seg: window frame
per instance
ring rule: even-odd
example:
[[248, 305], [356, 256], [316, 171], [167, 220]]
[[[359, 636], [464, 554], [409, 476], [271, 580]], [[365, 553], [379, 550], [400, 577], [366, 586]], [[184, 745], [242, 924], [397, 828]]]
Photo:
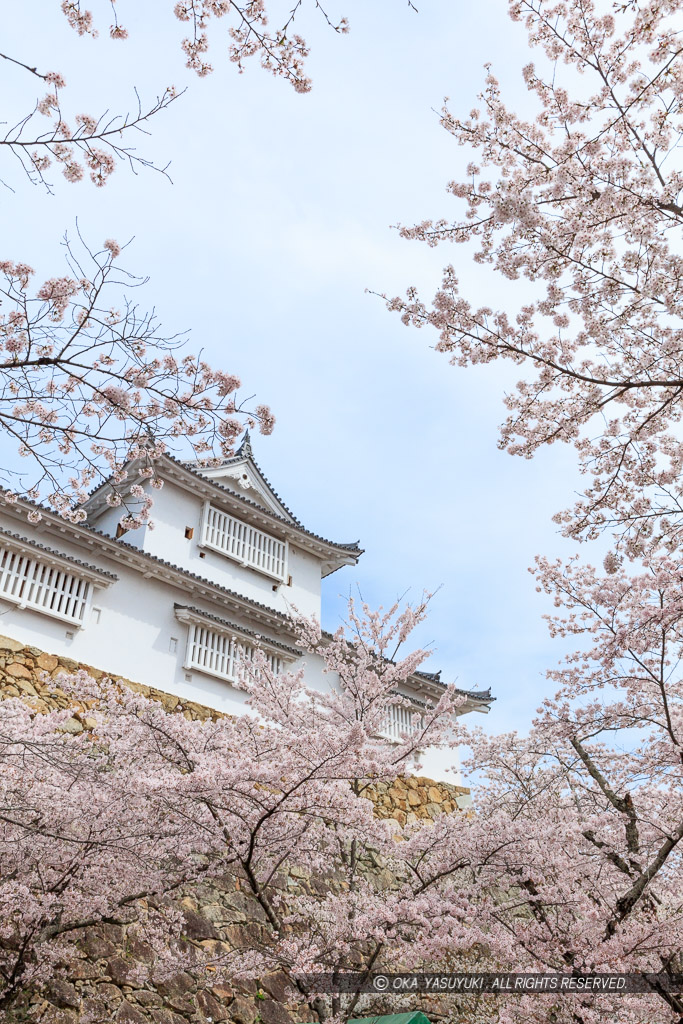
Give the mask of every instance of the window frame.
[[[79, 572], [77, 567], [44, 554], [40, 551], [27, 550], [5, 542], [0, 542], [0, 601], [8, 601], [22, 610], [30, 610], [67, 623], [80, 629], [85, 627], [92, 607], [95, 585], [86, 573]], [[64, 604], [68, 608], [75, 603], [76, 612], [64, 611]], [[71, 581], [64, 586], [66, 580]]]
[[[202, 507], [200, 536], [198, 546], [215, 552], [245, 568], [250, 569], [283, 584], [289, 577], [289, 546], [288, 542], [237, 517], [207, 500]], [[212, 521], [212, 517], [224, 517], [230, 524], [234, 524], [237, 529], [232, 531], [233, 535], [241, 530], [246, 531], [246, 537], [238, 540], [236, 544], [242, 546], [241, 553], [234, 544], [219, 544], [213, 538], [219, 529]], [[281, 548], [281, 554], [271, 553], [266, 554], [266, 561], [269, 557], [281, 566], [276, 572], [266, 564], [251, 555], [251, 551], [260, 549], [253, 542], [254, 535]]]
[[[267, 644], [259, 646], [253, 640], [236, 632], [223, 629], [212, 623], [189, 620], [187, 624], [187, 637], [183, 665], [185, 671], [197, 671], [233, 684], [239, 682], [239, 672], [235, 670], [242, 659], [239, 654], [240, 650], [246, 652], [248, 658], [252, 658], [256, 650], [261, 650], [270, 662], [270, 667], [275, 675], [285, 670], [288, 659], [281, 653], [269, 649]], [[197, 647], [202, 647], [209, 653], [203, 660], [196, 656]], [[210, 636], [221, 642], [211, 648], [207, 640]], [[227, 663], [231, 671], [222, 670], [220, 665]]]

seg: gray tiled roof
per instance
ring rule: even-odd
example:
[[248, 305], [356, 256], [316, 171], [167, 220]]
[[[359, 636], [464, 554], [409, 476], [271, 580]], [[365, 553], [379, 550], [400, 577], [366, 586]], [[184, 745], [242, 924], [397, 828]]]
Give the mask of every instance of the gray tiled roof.
[[[166, 452], [158, 461], [165, 459], [201, 480], [246, 506], [272, 519], [280, 524], [289, 526], [293, 530], [339, 551], [359, 556], [365, 552], [359, 545], [359, 541], [348, 543], [333, 542], [305, 528], [301, 523], [287, 508], [268, 481], [253, 457], [250, 441], [247, 435], [235, 456], [222, 462], [214, 468], [230, 465], [237, 461], [241, 461], [245, 456], [249, 457], [277, 500], [290, 517], [291, 522], [280, 515], [203, 474], [197, 467], [198, 463], [181, 460]], [[88, 494], [88, 498], [92, 497], [109, 482], [104, 481], [93, 488]]]
[[[252, 608], [264, 611], [286, 623], [291, 622], [291, 617], [287, 616], [273, 608], [233, 591], [177, 565], [143, 550], [121, 539], [117, 539], [87, 524], [75, 524], [69, 523], [52, 510], [27, 498], [21, 498], [18, 503], [25, 504], [37, 509], [45, 515], [51, 516], [63, 526], [70, 528], [77, 534], [82, 533], [102, 538], [118, 548], [124, 548], [139, 557], [152, 563], [166, 567], [194, 581], [205, 585]], [[116, 579], [115, 575], [99, 569], [97, 571]], [[112, 554], [104, 557], [113, 558]], [[0, 495], [4, 489], [0, 488]]]
[[[204, 475], [192, 465], [166, 453], [162, 458], [167, 459], [189, 472], [203, 481], [210, 484], [241, 503], [282, 524], [287, 525], [298, 532], [338, 550], [360, 555], [364, 552], [359, 546], [359, 541], [348, 543], [333, 542], [307, 529], [292, 515], [292, 523], [281, 516], [231, 489]], [[274, 496], [279, 496], [273, 491]]]
[[175, 564], [134, 546], [121, 539], [114, 539], [109, 535], [92, 527], [81, 524], [76, 528], [81, 529], [100, 537], [105, 538], [118, 546], [121, 546], [147, 560], [166, 567], [195, 581], [206, 585], [253, 608], [264, 611], [278, 618], [284, 623], [292, 621], [290, 617], [267, 605], [245, 596]]
[[[303, 529], [303, 525], [287, 506], [263, 472], [260, 466], [256, 461], [252, 448], [249, 430], [247, 430], [234, 456], [220, 461], [218, 465], [207, 468], [222, 468], [234, 465], [246, 459], [250, 460], [277, 501], [291, 519], [292, 523]], [[183, 464], [191, 468], [201, 465], [201, 460], [193, 461], [188, 460]]]
[[[476, 700], [487, 702], [497, 699], [491, 696], [490, 688], [481, 691], [473, 690], [467, 690], [460, 688], [456, 688], [456, 692]], [[439, 685], [445, 688], [447, 684], [444, 683], [441, 678], [441, 669], [433, 673], [417, 670], [412, 674], [416, 677]]]
[[256, 640], [263, 639], [268, 646], [273, 646], [296, 657], [302, 656], [302, 651], [256, 632], [244, 626], [233, 623], [211, 613], [208, 613], [196, 607], [183, 605], [178, 603], [174, 603], [174, 609], [185, 611], [215, 623], [229, 630], [234, 631], [239, 634], [250, 636]]
[[[441, 679], [441, 669], [433, 673], [417, 670], [411, 675], [418, 679], [423, 679], [428, 682], [439, 685], [445, 689], [447, 685]], [[490, 688], [484, 691], [473, 691], [456, 688], [456, 692], [467, 697], [484, 702], [494, 701], [496, 698], [491, 696]], [[334, 635], [328, 631], [322, 630], [322, 635], [328, 639], [332, 639]]]
[[7, 538], [11, 541], [13, 540], [18, 541], [31, 548], [57, 558], [78, 567], [83, 568], [95, 574], [106, 578], [112, 581], [117, 581], [119, 577], [114, 573], [78, 559], [74, 557], [13, 532], [4, 529], [0, 527], [0, 538]]

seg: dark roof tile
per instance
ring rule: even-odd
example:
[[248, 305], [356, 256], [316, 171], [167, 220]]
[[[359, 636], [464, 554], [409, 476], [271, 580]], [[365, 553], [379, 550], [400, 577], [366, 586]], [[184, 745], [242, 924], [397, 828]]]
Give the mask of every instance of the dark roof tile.
[[0, 538], [4, 537], [13, 540], [18, 541], [31, 548], [62, 560], [74, 565], [88, 570], [93, 573], [106, 578], [112, 581], [117, 581], [119, 577], [115, 574], [52, 548], [13, 532], [4, 529], [0, 527]]
[[[60, 517], [58, 513], [27, 498], [22, 498], [17, 502], [12, 504], [12, 508], [19, 504], [26, 504], [39, 510], [45, 515], [50, 516], [63, 527], [74, 530], [76, 534], [80, 532], [93, 535], [110, 542], [117, 547], [123, 548], [148, 561], [168, 568], [192, 580], [206, 585], [252, 608], [267, 612], [284, 623], [291, 622], [291, 617], [284, 614], [271, 607], [254, 600], [222, 586], [177, 565], [143, 550], [121, 539], [117, 539], [87, 524], [73, 524]], [[104, 557], [113, 557], [111, 554]]]
[[301, 650], [282, 643], [267, 636], [264, 636], [244, 626], [233, 623], [220, 617], [202, 610], [193, 606], [188, 606], [175, 603], [174, 609], [185, 611], [207, 620], [213, 622], [239, 634], [247, 635], [257, 640], [262, 638], [268, 646], [273, 646], [297, 657], [301, 656], [303, 652]]
[[[269, 488], [290, 517], [290, 521], [246, 497], [206, 476], [196, 468], [197, 464], [179, 459], [166, 452], [158, 461], [165, 459], [195, 476], [203, 482], [207, 483], [248, 507], [302, 534], [337, 550], [359, 556], [365, 552], [359, 547], [359, 541], [348, 543], [333, 542], [305, 528], [287, 508], [270, 484], [253, 457], [250, 441], [248, 447], [244, 449]], [[213, 468], [232, 464], [236, 461], [241, 461], [244, 455], [239, 453], [244, 450], [241, 445], [236, 455]], [[93, 488], [88, 495], [88, 500], [109, 483], [104, 481]]]
[[[364, 552], [359, 546], [359, 541], [348, 543], [333, 542], [303, 527], [293, 515], [291, 523], [271, 510], [267, 509], [250, 499], [204, 475], [190, 464], [177, 459], [167, 453], [161, 457], [167, 459], [189, 472], [203, 481], [212, 485], [222, 492], [264, 515], [277, 521], [313, 539], [338, 550], [360, 555]], [[273, 495], [278, 497], [275, 491]]]

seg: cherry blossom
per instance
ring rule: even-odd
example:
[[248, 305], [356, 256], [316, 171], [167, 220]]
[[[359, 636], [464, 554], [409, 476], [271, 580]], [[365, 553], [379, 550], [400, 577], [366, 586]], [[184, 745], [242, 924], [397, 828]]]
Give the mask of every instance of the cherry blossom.
[[[0, 53], [0, 59], [48, 86], [48, 91], [36, 98], [34, 107], [0, 136], [0, 153], [11, 153], [31, 181], [53, 190], [50, 168], [60, 171], [67, 182], [76, 183], [87, 177], [99, 188], [105, 184], [118, 165], [127, 165], [133, 169], [148, 168], [167, 173], [167, 169], [139, 152], [134, 142], [141, 133], [149, 135], [149, 122], [173, 103], [180, 95], [172, 85], [162, 89], [154, 101], [145, 106], [136, 91], [136, 106], [132, 111], [115, 115], [83, 113], [68, 116], [63, 109], [63, 95], [67, 84], [65, 75], [55, 71], [45, 71], [5, 53]], [[271, 28], [266, 0], [181, 0], [172, 7], [173, 16], [189, 26], [190, 34], [181, 42], [187, 66], [202, 78], [213, 70], [207, 59], [209, 23], [225, 18], [227, 22], [228, 58], [242, 73], [249, 58], [256, 57], [266, 71], [289, 82], [298, 93], [306, 93], [312, 88], [304, 66], [309, 53], [307, 43], [294, 29], [295, 22], [307, 0], [297, 0], [284, 19]], [[81, 36], [98, 37], [95, 15], [78, 0], [61, 0], [61, 9], [71, 27]], [[111, 0], [106, 6], [115, 19], [108, 31], [110, 39], [125, 41], [129, 31], [118, 20], [117, 5]], [[310, 5], [337, 34], [348, 32], [347, 18], [334, 22], [318, 0], [311, 0]]]
[[[58, 170], [66, 180], [73, 183], [81, 181], [89, 171], [88, 177], [97, 186], [103, 186], [120, 163], [134, 169], [147, 168], [167, 172], [137, 150], [135, 135], [148, 132], [149, 120], [168, 108], [179, 95], [173, 87], [166, 88], [146, 107], [136, 93], [136, 109], [119, 115], [82, 113], [67, 115], [63, 107], [63, 94], [66, 88], [66, 78], [61, 74], [53, 71], [43, 72], [6, 54], [0, 55], [17, 70], [17, 76], [24, 72], [48, 85], [48, 91], [36, 99], [32, 110], [5, 129], [0, 138], [0, 155], [11, 154], [30, 181], [52, 191], [55, 185], [49, 170]], [[63, 8], [73, 14], [77, 4], [64, 3]]]
[[[241, 382], [235, 375], [211, 368], [201, 357], [184, 352], [181, 339], [164, 335], [153, 315], [141, 312], [126, 293], [140, 283], [116, 264], [123, 247], [110, 238], [98, 253], [66, 243], [67, 273], [32, 287], [33, 270], [26, 264], [0, 260], [2, 311], [0, 315], [0, 424], [8, 439], [15, 443], [25, 465], [4, 472], [4, 485], [13, 493], [44, 501], [69, 520], [82, 521], [85, 513], [78, 507], [94, 484], [111, 477], [118, 479], [129, 459], [142, 459], [142, 475], [154, 477], [154, 460], [167, 450], [208, 461], [228, 457], [246, 425], [270, 434], [275, 417], [263, 403], [251, 413], [237, 398]], [[151, 497], [131, 509], [124, 504], [127, 528], [149, 521]]]
[[[658, 556], [636, 574], [611, 564], [606, 576], [574, 559], [569, 565], [538, 559], [537, 582], [560, 609], [549, 621], [552, 634], [581, 646], [548, 676], [559, 690], [542, 704], [528, 738], [513, 734], [493, 737], [463, 729], [461, 736], [473, 749], [468, 765], [483, 775], [477, 791], [477, 814], [497, 823], [503, 847], [478, 873], [479, 891], [470, 890], [480, 936], [500, 970], [650, 973], [663, 977], [681, 972], [683, 940], [681, 889], [683, 822], [683, 679], [680, 672], [683, 635], [683, 577], [680, 560]], [[501, 1019], [508, 1021], [599, 1021], [611, 1014], [623, 1024], [648, 1020], [680, 1021], [683, 997], [654, 983], [655, 999], [645, 995], [582, 998], [548, 1008], [547, 1001], [529, 997], [506, 1007]]]
[[600, 0], [509, 0], [511, 18], [523, 22], [538, 59], [522, 71], [533, 113], [524, 118], [506, 103], [492, 69], [488, 67], [480, 107], [463, 116], [447, 103], [441, 113], [441, 125], [473, 156], [465, 177], [448, 184], [448, 191], [464, 212], [457, 220], [443, 218], [401, 228], [402, 236], [430, 244], [470, 244], [495, 296], [495, 277], [525, 281], [521, 303], [503, 308], [472, 302], [461, 290], [455, 266], [448, 266], [431, 305], [413, 291], [388, 303], [408, 323], [437, 330], [437, 348], [459, 366], [507, 360], [519, 368], [519, 383], [504, 399], [510, 413], [501, 430], [501, 447], [528, 458], [540, 447], [560, 441], [574, 444], [588, 482], [575, 507], [557, 515], [566, 533], [591, 538], [612, 526], [623, 528], [630, 553], [637, 556], [652, 534], [665, 535], [678, 545], [681, 526], [683, 451], [680, 439], [683, 337], [680, 318], [682, 270], [680, 249], [683, 173], [680, 156], [683, 66], [679, 2], [625, 3], [616, 7]]
[[[683, 942], [680, 841], [683, 836], [683, 689], [679, 669], [683, 638], [683, 593], [679, 563], [660, 559], [635, 579], [620, 570], [605, 577], [586, 567], [539, 563], [539, 582], [570, 614], [551, 620], [553, 632], [583, 638], [583, 650], [551, 674], [559, 693], [543, 704], [529, 736], [488, 736], [452, 718], [463, 698], [451, 686], [396, 744], [381, 736], [389, 707], [405, 701], [398, 690], [427, 656], [402, 649], [427, 608], [349, 609], [347, 624], [330, 636], [314, 621], [298, 621], [301, 649], [318, 652], [339, 683], [328, 692], [308, 689], [299, 671], [274, 675], [262, 650], [242, 666], [247, 713], [195, 723], [136, 693], [80, 674], [59, 681], [76, 703], [65, 711], [37, 714], [17, 698], [0, 703], [0, 804], [0, 852], [7, 882], [0, 882], [2, 941], [0, 945], [0, 1007], [10, 1009], [21, 991], [65, 970], [69, 947], [90, 922], [126, 920], [153, 949], [151, 973], [211, 969], [211, 977], [259, 978], [275, 969], [285, 975], [304, 1015], [346, 1020], [362, 1011], [364, 996], [320, 994], [311, 974], [350, 970], [629, 972], [662, 976], [680, 973]], [[376, 817], [365, 795], [369, 784], [409, 773], [420, 748], [467, 742], [478, 778], [475, 815], [451, 814], [405, 824]], [[510, 1024], [596, 1024], [611, 1015], [622, 1024], [680, 1020], [681, 997], [655, 981], [649, 994], [489, 997], [483, 1019]], [[171, 896], [213, 871], [234, 876], [265, 924], [246, 945], [228, 952], [187, 944]], [[458, 1007], [459, 1018], [478, 1020], [476, 995]], [[65, 727], [74, 709], [90, 726], [78, 735]], [[296, 884], [302, 873], [317, 880], [314, 886]]]
[[[680, 672], [683, 565], [680, 556], [683, 503], [681, 273], [681, 41], [679, 0], [614, 5], [586, 0], [509, 0], [510, 16], [523, 23], [539, 59], [522, 70], [534, 114], [522, 116], [506, 102], [490, 66], [480, 107], [463, 116], [446, 103], [441, 116], [443, 126], [474, 158], [447, 191], [465, 209], [462, 218], [430, 220], [401, 229], [402, 236], [432, 245], [469, 243], [482, 273], [525, 282], [519, 305], [475, 304], [462, 292], [455, 266], [448, 266], [431, 304], [411, 288], [405, 297], [387, 300], [405, 323], [437, 330], [437, 348], [459, 367], [508, 359], [518, 369], [519, 382], [504, 399], [510, 413], [501, 433], [501, 447], [527, 458], [554, 441], [574, 444], [587, 484], [575, 505], [555, 516], [567, 535], [583, 540], [612, 535], [601, 573], [575, 557], [566, 562], [537, 559], [538, 588], [553, 599], [550, 633], [572, 653], [548, 677], [558, 692], [542, 704], [529, 735], [489, 736], [462, 726], [457, 738], [472, 751], [465, 768], [477, 773], [476, 816], [497, 830], [501, 845], [493, 856], [472, 827], [471, 875], [463, 890], [471, 944], [482, 970], [650, 973], [664, 980], [683, 969], [682, 857], [683, 683]], [[683, 1020], [683, 995], [655, 979], [651, 996], [515, 997], [495, 1004], [495, 1021], [594, 1024], [612, 1018], [624, 1024]]]
[[[190, 27], [190, 34], [182, 42], [182, 49], [187, 59], [186, 66], [202, 77], [214, 70], [205, 57], [209, 47], [208, 31], [212, 22], [225, 18], [229, 24], [227, 31], [229, 60], [237, 65], [240, 72], [244, 71], [244, 62], [251, 57], [258, 57], [261, 65], [265, 70], [290, 82], [298, 93], [310, 91], [311, 84], [304, 72], [304, 63], [309, 51], [304, 39], [292, 29], [302, 8], [307, 7], [306, 0], [296, 0], [283, 19], [277, 15], [276, 27], [270, 28], [272, 5], [263, 0], [180, 0], [172, 5], [173, 16]], [[93, 12], [83, 7], [80, 0], [62, 0], [61, 9], [71, 27], [80, 35], [98, 36]], [[319, 0], [313, 0], [310, 5], [336, 33], [345, 34], [348, 30], [348, 22], [345, 16], [334, 22]], [[128, 30], [118, 22], [117, 6], [111, 1], [108, 5], [115, 20], [109, 28], [110, 37], [117, 40], [128, 39]]]
[[[372, 780], [391, 780], [407, 769], [422, 745], [446, 741], [453, 712], [464, 699], [450, 686], [435, 707], [422, 709], [420, 726], [394, 744], [381, 737], [389, 707], [405, 700], [395, 691], [426, 658], [424, 650], [402, 654], [403, 642], [426, 611], [424, 603], [417, 607], [374, 612], [349, 608], [349, 630], [324, 637], [317, 622], [300, 621], [300, 642], [306, 651], [319, 650], [329, 671], [341, 672], [338, 688], [326, 693], [306, 688], [300, 671], [274, 676], [262, 651], [243, 668], [248, 713], [201, 723], [191, 721], [132, 691], [79, 674], [59, 679], [75, 704], [64, 711], [37, 714], [17, 698], [0, 703], [0, 848], [3, 871], [0, 886], [0, 1009], [10, 1009], [22, 991], [66, 970], [69, 950], [89, 923], [127, 919], [157, 953], [149, 971], [210, 967], [214, 973], [253, 975], [274, 966], [284, 971], [301, 1002], [315, 1007], [323, 1019], [341, 1005], [317, 995], [304, 978], [309, 970], [371, 961], [377, 965], [417, 964], [430, 952], [444, 949], [462, 912], [462, 900], [431, 928], [432, 890], [444, 892], [466, 863], [465, 818], [444, 816], [443, 823], [412, 828], [397, 842], [397, 822], [378, 819], [364, 794]], [[167, 898], [210, 872], [231, 873], [268, 923], [262, 944], [226, 955], [188, 946], [179, 938], [183, 919]], [[317, 895], [295, 890], [283, 901], [283, 879], [294, 866], [331, 880]], [[401, 871], [403, 879], [394, 892], [367, 874], [378, 855]], [[74, 712], [88, 719], [89, 729], [76, 734], [66, 726]], [[497, 848], [498, 839], [483, 825], [487, 843]], [[343, 1008], [351, 1015], [357, 1000], [351, 996]], [[426, 929], [424, 943], [414, 941]]]

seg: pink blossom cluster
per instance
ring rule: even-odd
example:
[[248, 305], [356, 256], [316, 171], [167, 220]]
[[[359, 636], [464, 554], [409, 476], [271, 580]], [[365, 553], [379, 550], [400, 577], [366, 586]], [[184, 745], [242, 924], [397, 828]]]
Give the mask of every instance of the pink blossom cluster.
[[653, 534], [680, 530], [682, 501], [683, 329], [680, 316], [683, 275], [680, 234], [683, 217], [683, 167], [681, 163], [683, 80], [679, 0], [613, 6], [596, 0], [510, 0], [510, 15], [524, 24], [538, 60], [523, 69], [524, 82], [536, 108], [536, 116], [522, 117], [504, 101], [498, 80], [488, 67], [480, 107], [461, 117], [448, 104], [442, 111], [442, 126], [473, 154], [465, 179], [449, 183], [449, 191], [464, 207], [462, 219], [427, 221], [401, 229], [402, 236], [435, 245], [447, 242], [474, 246], [474, 259], [493, 277], [488, 289], [495, 296], [495, 276], [524, 281], [527, 298], [517, 306], [474, 303], [462, 293], [454, 268], [446, 267], [441, 286], [429, 304], [413, 291], [388, 303], [408, 323], [437, 330], [437, 347], [458, 367], [507, 359], [519, 367], [519, 382], [504, 400], [510, 415], [502, 426], [501, 447], [528, 458], [541, 447], [560, 441], [574, 445], [588, 483], [575, 506], [557, 516], [566, 533], [590, 538], [613, 526], [624, 529], [630, 554], [638, 557]]
[[[683, 838], [683, 566], [680, 553], [683, 524], [683, 328], [680, 317], [683, 275], [681, 251], [683, 52], [680, 45], [681, 0], [611, 5], [592, 0], [510, 0], [511, 17], [523, 23], [540, 60], [523, 69], [523, 80], [536, 106], [536, 117], [522, 117], [503, 100], [499, 82], [488, 67], [481, 108], [460, 117], [445, 105], [441, 124], [477, 157], [448, 191], [466, 207], [462, 219], [429, 221], [401, 230], [404, 237], [435, 245], [447, 241], [474, 246], [476, 263], [510, 281], [525, 280], [525, 296], [517, 306], [473, 303], [463, 294], [453, 265], [445, 268], [441, 287], [429, 305], [411, 288], [405, 297], [387, 300], [405, 323], [437, 330], [438, 348], [460, 367], [506, 359], [520, 369], [516, 389], [504, 399], [510, 414], [502, 429], [501, 447], [528, 458], [556, 440], [574, 444], [587, 483], [575, 506], [555, 516], [569, 536], [590, 540], [608, 532], [614, 541], [600, 572], [572, 557], [568, 562], [537, 559], [537, 588], [551, 598], [557, 613], [549, 617], [550, 634], [572, 651], [548, 677], [559, 690], [540, 707], [530, 736], [490, 736], [464, 729], [458, 735], [473, 751], [467, 765], [481, 777], [476, 812], [496, 827], [501, 846], [483, 862], [477, 846], [467, 896], [474, 946], [499, 969], [570, 972], [635, 971], [667, 976], [682, 969], [683, 919], [680, 900]], [[495, 1020], [514, 1023], [680, 1021], [683, 1003], [675, 985], [653, 985], [656, 996], [552, 1003], [524, 996], [498, 1007]]]
[[[435, 707], [424, 709], [422, 730], [393, 744], [380, 737], [387, 710], [402, 700], [395, 690], [426, 658], [423, 650], [387, 661], [424, 613], [424, 606], [363, 616], [350, 609], [351, 642], [339, 632], [327, 641], [315, 622], [300, 622], [301, 644], [322, 654], [329, 671], [343, 671], [337, 691], [325, 694], [305, 688], [300, 671], [274, 677], [261, 651], [243, 672], [248, 714], [201, 723], [165, 712], [161, 705], [105, 680], [96, 683], [83, 673], [60, 679], [60, 686], [71, 693], [76, 708], [36, 715], [26, 703], [11, 699], [0, 703], [0, 798], [15, 810], [0, 821], [0, 853], [3, 865], [0, 895], [0, 1009], [11, 1009], [21, 990], [61, 973], [86, 924], [123, 915], [153, 952], [141, 982], [187, 965], [188, 947], [177, 941], [183, 920], [163, 895], [213, 872], [230, 873], [269, 920], [272, 944], [225, 953], [191, 950], [193, 971], [210, 965], [213, 978], [224, 972], [260, 973], [277, 964], [292, 980], [315, 965], [361, 955], [369, 937], [382, 935], [380, 964], [400, 958], [413, 964], [446, 941], [446, 930], [434, 930], [425, 947], [414, 939], [424, 928], [438, 889], [445, 894], [463, 865], [463, 818], [407, 831], [397, 844], [396, 822], [378, 820], [363, 795], [369, 779], [392, 780], [426, 742], [445, 741], [449, 720], [462, 699], [449, 687]], [[325, 876], [332, 861], [339, 862], [345, 885], [312, 898], [306, 892], [282, 902], [282, 880], [291, 866]], [[378, 855], [414, 868], [393, 893], [367, 879], [367, 865]], [[91, 730], [75, 734], [65, 726], [74, 712], [89, 719]], [[316, 928], [291, 925], [315, 919]]]
[[[23, 493], [33, 499], [43, 498], [64, 517], [77, 522], [85, 517], [80, 505], [95, 482], [112, 477], [115, 483], [126, 480], [126, 464], [141, 457], [152, 478], [154, 461], [167, 450], [184, 451], [190, 456], [211, 459], [229, 457], [245, 427], [259, 427], [264, 434], [272, 432], [275, 418], [267, 405], [258, 405], [252, 412], [236, 400], [240, 379], [189, 354], [181, 354], [177, 341], [161, 334], [153, 316], [142, 313], [120, 294], [120, 273], [114, 266], [123, 249], [115, 239], [108, 239], [99, 253], [77, 253], [68, 248], [70, 274], [52, 277], [32, 291], [33, 270], [26, 264], [1, 260], [3, 309], [0, 313], [0, 424], [5, 423], [27, 464], [23, 474]], [[121, 509], [129, 529], [149, 521], [152, 499], [147, 493], [142, 500]], [[115, 291], [120, 295], [122, 312], [106, 298]], [[88, 276], [76, 277], [73, 272], [84, 273], [85, 259], [90, 261]]]
[[[67, 86], [64, 77], [55, 71], [44, 72], [8, 55], [3, 55], [15, 66], [46, 83], [50, 89], [36, 101], [35, 108], [0, 138], [0, 147], [11, 153], [30, 180], [52, 190], [49, 169], [56, 166], [68, 182], [77, 183], [87, 176], [98, 188], [105, 184], [118, 164], [156, 169], [165, 174], [166, 170], [139, 153], [132, 140], [141, 130], [148, 134], [148, 122], [178, 97], [173, 85], [166, 88], [145, 108], [138, 97], [136, 112], [115, 115], [77, 114], [74, 129], [71, 116], [63, 113], [61, 91]], [[270, 29], [265, 0], [179, 0], [174, 7], [175, 17], [191, 26], [191, 33], [182, 43], [187, 66], [203, 77], [213, 69], [205, 57], [209, 47], [208, 26], [212, 20], [231, 14], [233, 21], [228, 30], [230, 59], [242, 71], [246, 58], [257, 56], [264, 69], [289, 81], [298, 92], [308, 92], [311, 80], [305, 76], [304, 66], [309, 50], [303, 38], [292, 31], [294, 20], [305, 0], [297, 0], [282, 24], [274, 31]], [[80, 35], [97, 36], [92, 11], [84, 7], [80, 0], [61, 0], [61, 9], [71, 27]], [[109, 0], [115, 23], [108, 28], [111, 40], [126, 40], [129, 32], [119, 22], [115, 0]], [[349, 30], [346, 18], [334, 24], [318, 0], [313, 0], [314, 7], [334, 31], [343, 34]], [[49, 118], [49, 126], [46, 130], [36, 118]]]
[[[304, 71], [304, 63], [310, 51], [301, 35], [289, 32], [296, 15], [305, 0], [297, 0], [282, 24], [273, 32], [269, 27], [269, 16], [265, 0], [176, 0], [172, 11], [177, 19], [191, 26], [191, 34], [183, 40], [181, 45], [187, 59], [185, 65], [203, 78], [214, 69], [205, 57], [209, 47], [208, 29], [210, 21], [232, 15], [235, 23], [229, 27], [229, 58], [243, 72], [243, 61], [256, 55], [265, 70], [290, 82], [298, 92], [304, 93], [310, 90], [311, 84]], [[70, 24], [79, 34], [96, 36], [92, 12], [82, 8], [80, 0], [63, 0], [61, 7]], [[346, 17], [333, 23], [320, 2], [315, 0], [313, 6], [336, 33], [345, 34], [349, 27]], [[116, 23], [108, 29], [112, 39], [127, 39], [128, 31], [118, 24], [115, 4], [111, 1]]]
[[[155, 163], [137, 153], [135, 146], [127, 144], [135, 129], [140, 129], [154, 116], [168, 107], [177, 95], [172, 87], [168, 88], [145, 110], [138, 101], [138, 109], [134, 113], [110, 117], [103, 115], [98, 117], [85, 113], [75, 115], [75, 128], [72, 128], [62, 112], [60, 90], [66, 85], [60, 75], [49, 73], [37, 76], [44, 79], [53, 87], [37, 102], [34, 112], [22, 120], [15, 129], [1, 142], [15, 154], [30, 180], [51, 189], [46, 173], [53, 164], [60, 168], [66, 180], [74, 183], [82, 180], [87, 172], [91, 181], [99, 188], [105, 184], [119, 163], [124, 162], [129, 164], [153, 168]], [[51, 123], [46, 130], [34, 124], [35, 114], [49, 118]]]
[[[152, 951], [140, 983], [188, 966], [188, 949], [177, 941], [183, 922], [163, 895], [215, 871], [230, 874], [268, 923], [268, 934], [230, 952], [191, 950], [192, 970], [256, 979], [275, 970], [289, 982], [305, 1016], [307, 1003], [325, 1019], [331, 1012], [353, 1016], [358, 997], [331, 1000], [307, 986], [306, 975], [367, 966], [377, 971], [428, 970], [677, 973], [683, 936], [679, 842], [683, 836], [681, 678], [671, 670], [682, 654], [683, 593], [678, 565], [664, 561], [650, 566], [636, 584], [622, 573], [605, 580], [592, 571], [540, 564], [539, 580], [570, 612], [556, 627], [586, 637], [585, 653], [554, 673], [560, 692], [543, 705], [528, 740], [511, 734], [495, 738], [453, 722], [463, 698], [449, 686], [436, 706], [423, 709], [418, 726], [395, 743], [381, 738], [388, 709], [405, 701], [398, 690], [425, 660], [424, 650], [403, 654], [403, 645], [425, 614], [426, 599], [416, 609], [349, 609], [347, 628], [326, 636], [315, 621], [299, 620], [299, 642], [304, 652], [319, 652], [337, 684], [327, 693], [305, 688], [300, 671], [274, 676], [263, 651], [242, 665], [247, 714], [200, 723], [190, 721], [137, 694], [81, 675], [60, 680], [92, 727], [91, 733], [63, 731], [73, 709], [36, 715], [18, 699], [0, 703], [0, 790], [4, 804], [18, 809], [0, 823], [0, 849], [9, 881], [0, 884], [0, 978], [0, 1006], [11, 1007], [20, 988], [59, 972], [85, 924], [122, 914]], [[406, 772], [421, 749], [466, 741], [480, 777], [476, 815], [451, 814], [406, 823], [377, 818], [365, 796], [368, 785]], [[651, 996], [564, 994], [551, 1008], [558, 1024], [598, 1024], [610, 1016], [624, 1024], [678, 1020], [677, 995], [660, 986]], [[496, 997], [496, 1020], [512, 1024], [547, 1024], [548, 997]], [[288, 885], [293, 873], [316, 878], [312, 886]], [[475, 1012], [478, 995], [460, 1009]], [[671, 610], [661, 614], [660, 592]]]
[[82, 9], [80, 0], [62, 0], [61, 7], [62, 11], [65, 15], [71, 27], [75, 29], [79, 35], [89, 35], [96, 37], [97, 33], [93, 26], [93, 16], [91, 11]]

